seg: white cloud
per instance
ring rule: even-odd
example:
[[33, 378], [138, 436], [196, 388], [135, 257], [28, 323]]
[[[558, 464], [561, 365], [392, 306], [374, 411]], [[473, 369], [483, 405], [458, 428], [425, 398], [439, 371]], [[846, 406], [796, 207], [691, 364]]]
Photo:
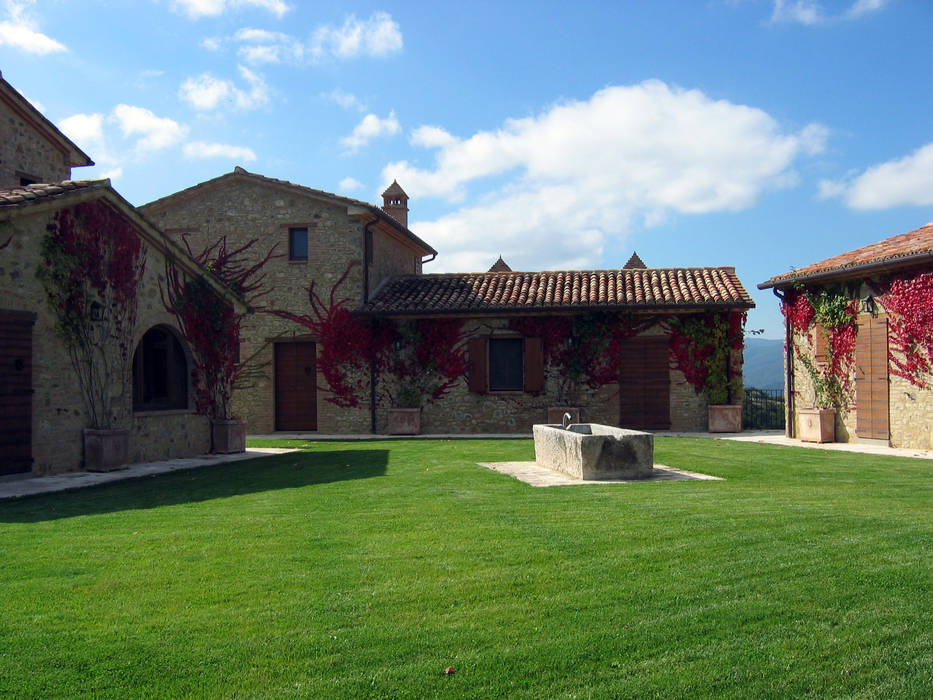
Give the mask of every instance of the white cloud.
[[369, 143], [372, 139], [382, 136], [395, 134], [402, 130], [393, 110], [386, 119], [381, 119], [374, 114], [367, 114], [354, 129], [350, 135], [341, 139], [341, 143], [351, 151], [355, 151]]
[[186, 143], [183, 148], [183, 153], [186, 158], [193, 159], [222, 158], [246, 162], [255, 161], [257, 157], [254, 151], [247, 147], [218, 143], [209, 143], [198, 141]]
[[450, 134], [441, 128], [433, 126], [421, 126], [414, 130], [411, 137], [411, 141], [412, 145], [430, 148], [446, 147], [452, 146], [457, 140]]
[[345, 192], [353, 191], [361, 189], [364, 186], [359, 181], [352, 177], [349, 176], [342, 179], [339, 183], [340, 191]]
[[215, 52], [220, 50], [222, 46], [222, 40], [218, 37], [205, 37], [199, 42], [199, 46], [209, 51]]
[[854, 18], [873, 12], [879, 11], [885, 7], [889, 2], [889, 0], [856, 0], [847, 12], [847, 17]]
[[438, 266], [448, 270], [470, 263], [472, 269], [485, 269], [501, 251], [510, 264], [531, 268], [598, 264], [606, 239], [626, 236], [635, 220], [657, 225], [669, 215], [744, 210], [754, 205], [763, 191], [793, 185], [795, 160], [822, 150], [827, 134], [825, 127], [813, 124], [796, 133], [784, 132], [773, 118], [762, 110], [708, 97], [699, 91], [673, 88], [658, 80], [639, 84], [605, 88], [586, 100], [559, 104], [534, 117], [507, 120], [499, 130], [479, 132], [463, 140], [438, 127], [421, 127], [412, 134], [412, 142], [435, 150], [435, 167], [423, 170], [404, 161], [388, 164], [381, 175], [385, 185], [396, 178], [413, 198], [432, 196], [461, 202], [472, 189], [471, 204], [438, 219], [411, 225], [420, 235], [445, 253]]
[[775, 0], [771, 20], [775, 22], [795, 22], [806, 25], [813, 25], [825, 21], [825, 16], [821, 5], [815, 0]]
[[184, 139], [188, 132], [188, 127], [168, 118], [158, 117], [151, 111], [145, 108], [123, 104], [119, 104], [114, 108], [111, 118], [118, 126], [124, 136], [139, 136], [135, 147], [140, 151], [151, 151], [160, 150], [176, 144]]
[[119, 104], [109, 114], [97, 113], [72, 115], [58, 122], [58, 127], [81, 148], [95, 160], [96, 165], [75, 174], [80, 177], [107, 177], [115, 180], [122, 176], [125, 161], [142, 160], [160, 150], [176, 145], [187, 136], [188, 127], [169, 118], [159, 117], [144, 107]]
[[207, 111], [216, 109], [223, 103], [231, 103], [241, 109], [253, 109], [269, 101], [268, 88], [262, 76], [242, 66], [238, 66], [240, 74], [249, 85], [248, 89], [240, 89], [231, 81], [220, 79], [206, 72], [194, 78], [189, 78], [180, 86], [179, 97], [193, 106], [196, 110]]
[[245, 7], [252, 7], [266, 10], [280, 18], [292, 8], [282, 0], [174, 0], [173, 6], [194, 19], [206, 16], [218, 16], [229, 10]]
[[238, 56], [245, 61], [252, 63], [281, 63], [287, 61], [296, 62], [301, 61], [305, 53], [305, 47], [301, 42], [288, 34], [261, 29], [243, 28], [234, 33], [233, 40], [242, 44], [238, 50]]
[[860, 174], [838, 181], [823, 181], [819, 183], [819, 193], [822, 198], [841, 197], [849, 208], [863, 210], [874, 210], [900, 206], [927, 206], [933, 204], [933, 141], [919, 148], [909, 155], [870, 167]]
[[819, 0], [774, 0], [773, 9], [771, 20], [778, 23], [798, 23], [810, 26], [824, 23], [834, 20], [856, 19], [870, 13], [882, 10], [891, 0], [855, 0], [848, 10], [836, 15], [828, 14]]
[[322, 93], [321, 97], [337, 104], [343, 108], [348, 110], [365, 111], [365, 105], [361, 100], [351, 93], [346, 92], [338, 88], [328, 93]]
[[4, 21], [0, 21], [0, 45], [6, 45], [15, 47], [27, 53], [42, 55], [67, 51], [66, 47], [61, 43], [38, 31], [37, 23], [29, 16], [28, 9], [34, 2], [30, 0], [7, 0], [6, 5], [7, 17]]
[[105, 116], [99, 113], [92, 114], [76, 114], [61, 120], [58, 124], [59, 129], [77, 144], [83, 150], [89, 153], [98, 152], [104, 150], [104, 136], [103, 127]]
[[343, 59], [352, 58], [360, 56], [383, 57], [400, 52], [403, 46], [403, 38], [398, 24], [385, 12], [374, 12], [368, 20], [361, 21], [352, 15], [347, 18], [342, 26], [321, 25], [312, 34], [311, 55], [318, 60], [328, 57]]

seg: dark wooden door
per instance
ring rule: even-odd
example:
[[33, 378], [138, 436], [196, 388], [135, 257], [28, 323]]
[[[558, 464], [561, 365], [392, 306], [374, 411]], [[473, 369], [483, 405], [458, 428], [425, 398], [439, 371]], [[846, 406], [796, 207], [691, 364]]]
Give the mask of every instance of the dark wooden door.
[[300, 430], [304, 431], [317, 430], [317, 399], [316, 344], [311, 342], [275, 343], [275, 388], [276, 430]]
[[23, 312], [0, 310], [0, 475], [28, 472], [32, 467], [31, 436], [32, 418], [32, 329], [35, 319], [35, 314]]
[[670, 428], [670, 393], [669, 338], [665, 336], [651, 336], [631, 339], [623, 343], [621, 351], [621, 375], [619, 383], [619, 425], [626, 428], [659, 430]]
[[867, 314], [859, 317], [855, 351], [856, 375], [856, 434], [860, 437], [889, 440], [889, 396], [887, 320], [885, 316], [873, 317]]

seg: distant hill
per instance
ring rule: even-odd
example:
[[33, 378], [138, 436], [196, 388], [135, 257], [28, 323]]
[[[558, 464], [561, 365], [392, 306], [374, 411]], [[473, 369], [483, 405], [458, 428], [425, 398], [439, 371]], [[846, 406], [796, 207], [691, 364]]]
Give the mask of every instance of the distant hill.
[[783, 360], [783, 340], [777, 339], [765, 339], [746, 336], [745, 342], [743, 376], [743, 382], [746, 387], [753, 387], [761, 389], [784, 389]]

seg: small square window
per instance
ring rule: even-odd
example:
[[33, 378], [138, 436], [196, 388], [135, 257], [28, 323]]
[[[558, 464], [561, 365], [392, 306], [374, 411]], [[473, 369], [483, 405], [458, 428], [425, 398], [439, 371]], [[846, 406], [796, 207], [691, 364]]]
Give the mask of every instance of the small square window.
[[494, 391], [522, 391], [524, 387], [523, 364], [523, 338], [491, 338], [489, 342], [489, 390]]
[[308, 260], [308, 228], [289, 228], [289, 260]]

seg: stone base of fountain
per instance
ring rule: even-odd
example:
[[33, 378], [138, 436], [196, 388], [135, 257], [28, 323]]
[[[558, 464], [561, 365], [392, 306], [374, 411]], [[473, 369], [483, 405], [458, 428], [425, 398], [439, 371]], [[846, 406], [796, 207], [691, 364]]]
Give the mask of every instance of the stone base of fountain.
[[589, 480], [650, 478], [653, 473], [653, 434], [645, 432], [597, 424], [571, 424], [566, 430], [559, 425], [539, 424], [533, 426], [536, 464], [563, 473], [575, 479]]

